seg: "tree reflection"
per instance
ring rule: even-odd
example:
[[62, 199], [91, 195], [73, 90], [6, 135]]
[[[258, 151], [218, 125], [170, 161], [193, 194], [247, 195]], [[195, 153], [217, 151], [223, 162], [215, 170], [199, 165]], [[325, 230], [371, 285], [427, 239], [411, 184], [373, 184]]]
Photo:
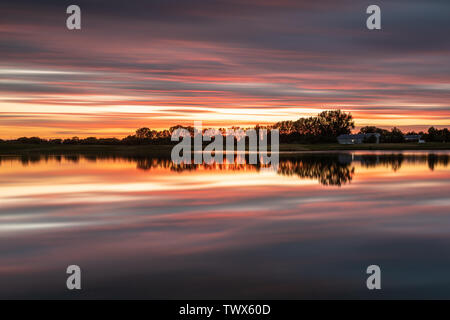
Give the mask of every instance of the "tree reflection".
[[[223, 164], [177, 164], [171, 161], [170, 155], [162, 155], [154, 156], [129, 154], [131, 155], [91, 154], [48, 155], [32, 154], [28, 155], [0, 157], [0, 166], [9, 161], [18, 161], [24, 166], [51, 160], [59, 162], [64, 161], [76, 164], [82, 160], [93, 162], [101, 160], [116, 161], [125, 161], [136, 164], [137, 170], [150, 171], [154, 169], [164, 169], [179, 173], [199, 170], [206, 171], [251, 171], [258, 172], [264, 169], [270, 169], [283, 176], [294, 176], [304, 179], [314, 179], [326, 186], [341, 186], [351, 182], [355, 173], [355, 164], [368, 168], [373, 168], [381, 166], [388, 167], [395, 171], [400, 170], [403, 164], [426, 164], [432, 171], [438, 166], [448, 167], [450, 154], [432, 153], [365, 154], [343, 152], [341, 153], [316, 153], [280, 154], [279, 165], [273, 168], [260, 162], [253, 164], [249, 164], [249, 155], [235, 155], [234, 163], [226, 163], [225, 158]], [[238, 157], [243, 163], [238, 165]]]
[[297, 176], [303, 179], [317, 179], [322, 185], [336, 186], [340, 186], [343, 184], [349, 183], [353, 177], [355, 169], [351, 164], [340, 162], [337, 154], [332, 156], [323, 157], [317, 156], [306, 156], [294, 159], [284, 159], [280, 161], [278, 172], [279, 174], [289, 176]]

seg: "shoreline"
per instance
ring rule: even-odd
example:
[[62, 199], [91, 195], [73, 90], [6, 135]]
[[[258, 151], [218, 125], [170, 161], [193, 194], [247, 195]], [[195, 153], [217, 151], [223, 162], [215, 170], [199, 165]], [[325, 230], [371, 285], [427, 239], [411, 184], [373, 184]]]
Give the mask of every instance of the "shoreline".
[[[103, 153], [120, 155], [125, 154], [158, 155], [170, 155], [173, 145], [53, 145], [31, 144], [9, 144], [5, 143], [0, 145], [0, 155], [18, 155], [39, 153], [43, 154], [92, 153], [99, 154]], [[450, 150], [450, 143], [427, 143], [423, 144], [413, 143], [395, 143], [391, 144], [358, 144], [352, 145], [330, 144], [281, 144], [279, 149], [280, 153], [287, 154], [297, 152], [319, 152], [354, 151], [400, 151], [404, 152], [411, 151], [441, 151]]]

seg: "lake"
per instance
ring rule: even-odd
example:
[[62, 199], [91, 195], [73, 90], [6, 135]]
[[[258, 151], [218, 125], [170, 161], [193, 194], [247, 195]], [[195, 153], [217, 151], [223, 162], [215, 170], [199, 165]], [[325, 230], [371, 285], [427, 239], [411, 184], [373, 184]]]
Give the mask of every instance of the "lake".
[[[263, 165], [175, 165], [169, 159], [143, 156], [73, 155], [0, 156], [0, 298], [117, 298], [186, 299], [409, 298], [450, 298], [450, 152], [364, 152], [281, 154], [278, 168], [269, 168]], [[77, 264], [82, 269], [82, 291], [68, 291], [66, 287], [66, 267]], [[382, 290], [369, 291], [366, 286], [366, 268], [373, 263], [381, 268]]]

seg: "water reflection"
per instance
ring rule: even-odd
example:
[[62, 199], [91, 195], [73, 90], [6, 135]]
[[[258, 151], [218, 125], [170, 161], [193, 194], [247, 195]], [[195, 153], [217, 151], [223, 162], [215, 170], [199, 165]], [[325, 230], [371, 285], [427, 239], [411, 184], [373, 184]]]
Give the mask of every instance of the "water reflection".
[[[380, 264], [383, 274], [381, 298], [450, 298], [450, 201], [448, 195], [450, 184], [449, 152], [352, 152], [327, 154], [321, 153], [283, 154], [275, 171], [263, 165], [219, 165], [175, 166], [167, 157], [90, 155], [0, 157], [0, 298], [90, 298], [221, 299], [373, 298], [374, 294], [365, 288], [365, 268], [371, 264]], [[65, 289], [65, 269], [70, 263], [82, 266], [84, 289], [75, 295]]]
[[[323, 185], [340, 186], [351, 182], [355, 173], [355, 163], [367, 168], [385, 167], [395, 171], [401, 170], [402, 164], [426, 164], [431, 171], [437, 166], [448, 167], [450, 155], [443, 153], [393, 153], [389, 154], [371, 153], [298, 153], [296, 154], [281, 154], [279, 165], [274, 169], [277, 174], [288, 176], [296, 176], [302, 179], [311, 179], [319, 181]], [[121, 160], [136, 164], [137, 170], [150, 171], [154, 169], [167, 169], [174, 172], [194, 171], [198, 170], [221, 171], [252, 171], [259, 172], [263, 169], [271, 169], [271, 166], [261, 163], [259, 159], [257, 164], [248, 164], [250, 155], [235, 155], [235, 161], [231, 164], [226, 163], [225, 155], [223, 164], [176, 164], [172, 162], [169, 156], [129, 155], [98, 155], [94, 154], [84, 155], [79, 154], [71, 155], [45, 155], [36, 154], [32, 155], [24, 155], [17, 157], [0, 157], [0, 163], [7, 161], [19, 161], [24, 166], [31, 164], [53, 160], [59, 162], [64, 160], [75, 164], [82, 160], [93, 162], [100, 161], [117, 161]]]

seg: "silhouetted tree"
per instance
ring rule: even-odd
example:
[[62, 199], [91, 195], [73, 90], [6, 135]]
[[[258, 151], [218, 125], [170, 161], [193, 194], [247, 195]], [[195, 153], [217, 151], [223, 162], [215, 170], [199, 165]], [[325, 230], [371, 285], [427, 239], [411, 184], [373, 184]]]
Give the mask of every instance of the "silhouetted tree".
[[432, 142], [449, 142], [450, 140], [450, 131], [446, 128], [440, 130], [433, 127], [428, 128], [428, 132], [424, 137], [427, 141]]
[[318, 120], [320, 133], [323, 137], [337, 138], [336, 137], [342, 134], [349, 134], [355, 127], [352, 115], [349, 113], [342, 112], [341, 110], [322, 111], [318, 116]]
[[403, 133], [398, 128], [394, 127], [391, 131], [389, 137], [390, 137], [390, 141], [388, 142], [395, 143], [400, 143], [405, 141], [405, 139]]
[[151, 130], [149, 128], [145, 127], [144, 127], [136, 130], [136, 137], [139, 139], [143, 139], [150, 138], [151, 134]]

